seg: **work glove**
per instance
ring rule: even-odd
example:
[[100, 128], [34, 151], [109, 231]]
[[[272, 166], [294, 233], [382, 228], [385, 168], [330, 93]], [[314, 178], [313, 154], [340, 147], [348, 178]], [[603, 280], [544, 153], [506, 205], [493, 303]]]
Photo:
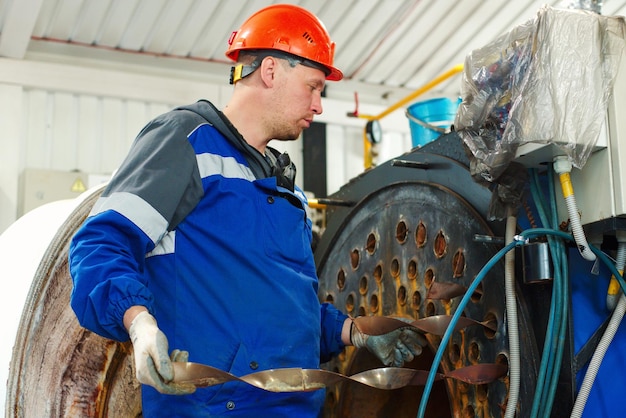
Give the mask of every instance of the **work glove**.
[[[412, 361], [417, 356], [421, 354], [422, 348], [428, 344], [427, 340], [421, 332], [414, 327], [410, 326], [398, 328], [385, 334], [379, 335], [369, 335], [361, 332], [353, 321], [350, 332], [352, 344], [357, 348], [366, 348], [373, 354], [386, 366], [402, 367], [404, 363]], [[400, 318], [396, 318], [405, 322], [411, 322]]]
[[190, 383], [178, 383], [172, 382], [174, 375], [173, 361], [188, 361], [188, 355], [187, 351], [173, 350], [171, 359], [168, 355], [168, 342], [166, 336], [158, 327], [155, 318], [146, 311], [141, 311], [133, 320], [129, 328], [129, 333], [133, 346], [137, 381], [143, 384], [151, 386], [161, 393], [181, 395], [193, 393], [197, 387]]

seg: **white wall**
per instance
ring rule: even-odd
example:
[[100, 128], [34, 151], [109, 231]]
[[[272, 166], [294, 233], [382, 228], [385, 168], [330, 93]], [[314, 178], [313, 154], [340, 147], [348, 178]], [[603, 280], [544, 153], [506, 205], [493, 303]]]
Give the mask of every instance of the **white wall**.
[[[91, 66], [0, 58], [0, 170], [0, 232], [4, 231], [18, 216], [19, 201], [19, 178], [25, 169], [77, 170], [88, 173], [109, 174], [117, 168], [135, 136], [149, 119], [175, 106], [190, 103], [202, 98], [209, 99], [219, 107], [223, 106], [230, 96], [231, 88], [227, 83], [217, 84], [192, 78], [184, 74], [153, 75], [148, 70], [106, 69]], [[327, 123], [328, 190], [331, 194], [351, 178], [363, 171], [363, 147], [362, 130], [365, 124], [364, 119], [346, 117], [354, 108], [354, 104], [325, 98], [324, 113], [316, 120]], [[381, 120], [385, 135], [380, 152], [379, 163], [407, 151], [411, 146], [408, 122], [400, 110]], [[288, 143], [271, 143], [278, 149], [288, 151], [297, 165], [302, 166], [302, 141], [293, 141]], [[386, 106], [361, 103], [360, 113], [375, 115], [385, 110]], [[297, 181], [302, 184], [301, 176]]]
[[22, 99], [22, 89], [18, 86], [4, 85], [0, 84], [0, 151], [0, 195], [0, 231], [4, 231], [16, 218], [16, 210], [18, 202], [18, 174], [20, 170], [20, 158], [22, 146], [22, 136], [20, 130], [22, 125], [21, 118], [23, 112]]
[[76, 170], [94, 173], [111, 173], [125, 155], [132, 140], [149, 118], [166, 111], [173, 106], [130, 99], [106, 97], [75, 93], [24, 88], [23, 93], [23, 120], [21, 134], [25, 142], [25, 149], [21, 159], [24, 167], [50, 168], [56, 170]]

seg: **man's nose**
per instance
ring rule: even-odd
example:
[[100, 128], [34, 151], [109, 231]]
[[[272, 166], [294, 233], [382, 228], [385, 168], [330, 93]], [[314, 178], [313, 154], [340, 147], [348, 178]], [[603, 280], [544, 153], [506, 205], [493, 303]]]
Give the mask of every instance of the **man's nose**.
[[321, 99], [321, 95], [315, 95], [311, 105], [311, 109], [313, 113], [318, 115], [322, 114], [323, 110]]

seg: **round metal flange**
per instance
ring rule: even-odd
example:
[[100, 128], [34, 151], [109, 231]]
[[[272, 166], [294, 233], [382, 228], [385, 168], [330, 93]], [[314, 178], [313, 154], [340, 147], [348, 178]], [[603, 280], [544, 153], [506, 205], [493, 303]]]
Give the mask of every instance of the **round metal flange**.
[[[341, 226], [332, 236], [325, 236], [325, 255], [318, 263], [320, 300], [331, 303], [352, 316], [398, 316], [415, 320], [440, 315], [450, 315], [455, 312], [460, 296], [444, 299], [434, 298], [428, 293], [433, 284], [453, 284], [465, 289], [500, 247], [492, 243], [474, 242], [475, 234], [493, 236], [490, 227], [465, 199], [457, 193], [439, 184], [426, 181], [406, 181], [388, 185], [370, 193], [342, 219]], [[467, 366], [485, 363], [508, 364], [508, 344], [504, 313], [503, 263], [495, 266], [472, 297], [463, 314], [477, 322], [493, 324], [493, 327], [470, 326], [454, 333], [438, 370], [445, 373]], [[465, 416], [500, 417], [507, 400], [508, 381], [506, 377], [487, 384], [473, 385], [449, 379], [436, 386], [431, 394], [427, 416]], [[332, 417], [354, 416], [365, 417], [415, 417], [423, 388], [411, 387], [389, 393], [373, 392], [364, 387], [345, 390], [340, 386], [328, 392], [325, 416]], [[323, 367], [349, 375], [380, 366], [380, 362], [366, 351], [347, 347], [344, 353]], [[429, 345], [421, 356], [412, 362], [409, 367], [429, 370], [441, 339], [438, 335], [427, 334]], [[532, 392], [533, 378], [530, 366], [528, 376], [522, 384], [522, 391]], [[532, 338], [523, 343], [522, 352], [535, 353]], [[520, 323], [523, 331], [531, 332], [522, 315]]]
[[49, 244], [33, 279], [20, 322], [12, 357], [8, 382], [5, 412], [6, 417], [54, 416], [59, 417], [99, 417], [114, 416], [141, 417], [140, 384], [136, 381], [132, 357], [132, 346], [103, 338], [81, 327], [70, 307], [70, 296], [72, 285], [68, 264], [69, 243], [73, 235], [89, 213], [101, 190], [98, 190], [81, 202], [67, 218]]

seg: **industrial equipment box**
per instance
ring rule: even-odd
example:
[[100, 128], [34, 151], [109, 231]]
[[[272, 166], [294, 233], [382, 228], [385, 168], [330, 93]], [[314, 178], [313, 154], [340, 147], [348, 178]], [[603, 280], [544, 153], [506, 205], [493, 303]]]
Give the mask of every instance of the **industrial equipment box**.
[[28, 168], [25, 169], [20, 177], [18, 208], [18, 217], [44, 204], [59, 200], [70, 199], [77, 197], [86, 190], [108, 180], [109, 175], [96, 175], [83, 172]]

